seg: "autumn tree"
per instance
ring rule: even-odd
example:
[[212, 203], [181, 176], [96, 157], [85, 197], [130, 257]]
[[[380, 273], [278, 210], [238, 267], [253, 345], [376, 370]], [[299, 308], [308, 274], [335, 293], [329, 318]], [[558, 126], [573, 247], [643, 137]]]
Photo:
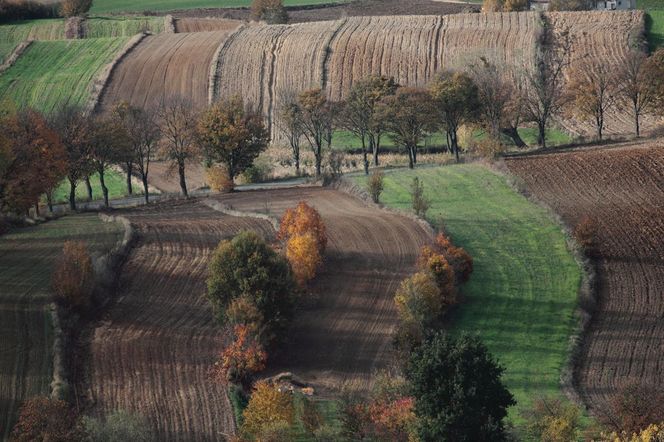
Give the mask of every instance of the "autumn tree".
[[200, 152], [197, 141], [197, 114], [190, 101], [183, 98], [173, 98], [162, 103], [157, 114], [158, 122], [163, 138], [162, 151], [171, 162], [172, 167], [177, 169], [181, 191], [184, 196], [188, 196], [185, 172], [186, 163], [196, 159]]
[[278, 233], [278, 238], [283, 241], [287, 241], [294, 236], [310, 234], [314, 236], [319, 252], [323, 254], [327, 245], [327, 238], [326, 227], [319, 212], [314, 208], [302, 200], [296, 207], [287, 209], [281, 219], [280, 224], [280, 229]]
[[378, 105], [382, 99], [395, 93], [398, 86], [393, 79], [383, 76], [369, 76], [354, 83], [346, 100], [342, 105], [338, 119], [340, 127], [353, 133], [361, 142], [365, 174], [369, 173], [369, 163], [368, 154], [372, 151], [374, 159], [374, 165], [378, 166], [378, 156], [381, 138], [384, 127], [383, 123], [377, 116]]
[[413, 168], [417, 161], [417, 147], [427, 134], [433, 130], [435, 125], [434, 113], [435, 109], [432, 104], [432, 99], [427, 90], [419, 88], [399, 87], [394, 95], [386, 96], [379, 104], [376, 118], [381, 119], [384, 123], [386, 130], [397, 145], [403, 146], [407, 151], [409, 159], [409, 168]]
[[617, 69], [612, 62], [599, 58], [585, 60], [575, 66], [572, 70], [567, 88], [570, 96], [568, 103], [572, 115], [584, 120], [592, 120], [595, 125], [598, 140], [602, 140], [606, 114], [615, 104], [618, 97], [618, 89], [619, 81], [616, 75]]
[[91, 126], [90, 121], [84, 113], [83, 109], [73, 106], [63, 106], [57, 110], [53, 119], [53, 127], [57, 132], [65, 148], [67, 159], [67, 176], [70, 186], [69, 202], [71, 210], [76, 210], [76, 188], [79, 181], [88, 177], [92, 170], [91, 151]]
[[61, 400], [44, 397], [35, 397], [25, 401], [22, 405], [19, 414], [18, 420], [11, 433], [10, 440], [16, 442], [31, 442], [38, 441], [61, 442], [72, 442], [85, 441], [86, 437], [79, 420], [70, 408], [67, 403]]
[[132, 163], [138, 167], [138, 172], [142, 182], [145, 200], [147, 204], [149, 201], [149, 187], [148, 182], [149, 168], [157, 149], [161, 134], [156, 115], [153, 111], [130, 105], [126, 103], [122, 103], [115, 108], [116, 117], [118, 121], [128, 138], [130, 156]]
[[506, 441], [506, 434], [503, 421], [507, 414], [507, 409], [515, 403], [513, 396], [505, 387], [501, 380], [504, 370], [495, 360], [478, 337], [464, 334], [455, 339], [444, 332], [437, 332], [426, 339], [423, 344], [414, 350], [406, 367], [405, 376], [411, 386], [411, 392], [415, 399], [415, 413], [418, 418], [417, 433], [421, 442], [448, 441]]
[[248, 437], [257, 437], [268, 427], [277, 423], [284, 423], [289, 426], [293, 424], [295, 417], [295, 411], [291, 392], [282, 392], [266, 381], [260, 381], [255, 384], [249, 403], [243, 413], [243, 422], [239, 432]]
[[507, 12], [526, 11], [529, 9], [529, 0], [505, 0], [503, 8], [503, 11]]
[[578, 440], [581, 414], [579, 408], [575, 405], [558, 398], [549, 398], [543, 397], [535, 400], [530, 411], [526, 413], [527, 427], [529, 435], [534, 440], [545, 442], [566, 442]]
[[635, 134], [639, 137], [641, 133], [641, 118], [645, 115], [654, 113], [662, 102], [664, 91], [664, 50], [660, 49], [650, 57], [638, 49], [633, 49], [626, 57], [623, 65], [619, 71], [618, 80], [622, 86], [620, 93], [621, 100], [631, 107], [633, 113]]
[[539, 51], [535, 68], [525, 71], [522, 79], [525, 84], [520, 104], [525, 120], [535, 123], [538, 129], [538, 143], [541, 147], [546, 148], [546, 132], [553, 116], [561, 110], [565, 103], [567, 97], [564, 93], [564, 85], [565, 81], [564, 72], [568, 65], [569, 67], [572, 42], [572, 37], [567, 27], [555, 32], [547, 33]]
[[260, 153], [267, 148], [269, 140], [269, 134], [264, 124], [263, 118], [257, 111], [245, 106], [241, 97], [235, 96], [229, 99], [222, 100], [212, 105], [202, 114], [198, 123], [198, 137], [205, 154], [209, 160], [223, 164], [231, 180], [235, 179], [238, 175], [251, 166]]
[[313, 153], [315, 158], [316, 177], [320, 177], [322, 171], [323, 149], [325, 146], [329, 149], [331, 146], [331, 137], [335, 112], [335, 106], [326, 97], [324, 92], [319, 88], [304, 91], [298, 97], [298, 104], [301, 110], [301, 121], [303, 134]]
[[287, 23], [289, 19], [287, 11], [283, 4], [283, 0], [253, 0], [251, 6], [252, 18], [255, 20], [262, 20], [269, 24], [283, 24]]
[[450, 147], [459, 162], [458, 131], [462, 124], [470, 123], [475, 120], [477, 116], [476, 111], [480, 108], [480, 104], [477, 86], [469, 75], [461, 72], [443, 71], [430, 83], [430, 90], [441, 126], [445, 131], [449, 140]]
[[300, 287], [304, 288], [315, 276], [322, 263], [321, 253], [316, 239], [313, 233], [309, 232], [304, 234], [297, 234], [290, 237], [287, 242], [286, 247], [286, 256], [292, 268], [295, 279]]
[[102, 191], [105, 206], [109, 207], [109, 192], [105, 179], [106, 170], [113, 164], [120, 163], [126, 158], [128, 150], [130, 146], [130, 141], [124, 129], [115, 118], [108, 116], [98, 116], [92, 119], [90, 144], [91, 142], [91, 159], [94, 169], [97, 173]]
[[253, 374], [264, 369], [267, 358], [267, 354], [263, 349], [261, 345], [252, 334], [248, 326], [244, 325], [236, 325], [231, 328], [229, 338], [231, 341], [221, 352], [217, 361], [213, 369], [213, 375], [216, 380], [224, 384], [233, 383], [240, 383], [247, 386]]
[[597, 224], [589, 215], [583, 215], [575, 227], [573, 233], [576, 240], [588, 257], [593, 257], [597, 252], [598, 243], [597, 236]]
[[394, 300], [401, 320], [405, 322], [414, 322], [423, 329], [433, 321], [439, 317], [443, 309], [443, 304], [440, 290], [433, 276], [428, 272], [418, 272], [403, 281], [395, 293]]
[[52, 274], [51, 284], [55, 297], [56, 301], [69, 308], [80, 310], [86, 310], [90, 305], [94, 281], [94, 272], [91, 257], [84, 242], [66, 241], [63, 247], [63, 252], [61, 257], [57, 262]]
[[443, 233], [439, 233], [436, 237], [434, 245], [436, 251], [442, 254], [446, 260], [451, 266], [454, 272], [455, 280], [455, 285], [457, 286], [466, 282], [469, 280], [474, 268], [473, 258], [470, 255], [466, 250], [453, 244], [450, 238]]
[[431, 246], [425, 246], [421, 248], [417, 264], [420, 271], [427, 272], [432, 276], [441, 293], [441, 298], [443, 305], [450, 305], [456, 302], [455, 276], [453, 267], [446, 259], [442, 250], [436, 245]]
[[380, 196], [384, 188], [384, 174], [380, 171], [376, 171], [367, 179], [367, 189], [371, 197], [373, 202], [377, 204], [380, 202]]
[[601, 420], [608, 426], [617, 432], [630, 434], [636, 433], [654, 423], [664, 422], [664, 410], [661, 405], [664, 401], [664, 389], [655, 385], [649, 385], [635, 380], [627, 382], [618, 388], [611, 398], [606, 409], [600, 410]]
[[278, 113], [277, 125], [278, 129], [287, 140], [291, 149], [297, 175], [300, 176], [300, 152], [301, 140], [304, 134], [304, 130], [302, 118], [302, 111], [298, 103], [297, 95], [290, 93], [284, 93], [281, 98]]
[[85, 14], [89, 11], [93, 4], [93, 0], [63, 0], [60, 4], [60, 12], [63, 17], [70, 17], [81, 16]]
[[296, 288], [292, 273], [286, 259], [279, 255], [261, 238], [253, 232], [242, 232], [230, 240], [222, 241], [213, 253], [209, 264], [207, 284], [207, 295], [222, 323], [229, 321], [229, 308], [236, 299], [243, 298], [255, 307], [262, 323], [256, 325], [256, 330], [259, 330], [258, 339], [261, 344], [266, 345], [281, 337], [289, 324], [293, 314]]

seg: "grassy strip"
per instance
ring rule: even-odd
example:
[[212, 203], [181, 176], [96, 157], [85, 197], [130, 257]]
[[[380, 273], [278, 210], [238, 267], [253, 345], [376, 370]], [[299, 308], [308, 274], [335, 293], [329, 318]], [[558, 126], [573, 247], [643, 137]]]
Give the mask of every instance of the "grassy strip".
[[84, 240], [94, 254], [109, 251], [122, 236], [122, 226], [102, 222], [96, 214], [82, 214], [63, 218], [32, 227], [18, 229], [0, 237], [0, 337], [0, 440], [5, 440], [14, 423], [21, 401], [32, 396], [49, 394], [52, 374], [52, 329], [48, 307], [50, 300], [50, 277], [54, 264], [60, 255], [65, 240]]
[[650, 50], [653, 51], [661, 47], [664, 47], [664, 10], [652, 10], [647, 12], [646, 17], [646, 31]]
[[[159, 11], [181, 9], [206, 8], [248, 7], [251, 5], [251, 0], [144, 0], [140, 2], [129, 0], [98, 0], [93, 3], [92, 12], [96, 13], [123, 12], [137, 11], [141, 12], [150, 11]], [[284, 0], [285, 6], [313, 5], [331, 3], [341, 3], [346, 0]]]
[[10, 24], [0, 25], [0, 43], [17, 43], [28, 39], [41, 40], [60, 40], [65, 38], [64, 29], [64, 19], [42, 19], [40, 20], [29, 20], [14, 22]]
[[[105, 174], [105, 182], [109, 192], [109, 199], [121, 198], [127, 196], [126, 179], [125, 175], [113, 170], [107, 170]], [[70, 189], [69, 182], [65, 179], [53, 193], [54, 203], [67, 203], [69, 200], [69, 195]], [[94, 173], [91, 177], [91, 183], [93, 191], [93, 200], [104, 199], [99, 181], [98, 174]], [[77, 184], [76, 193], [76, 197], [77, 201], [87, 201], [87, 188], [82, 180]], [[142, 195], [143, 193], [141, 186], [134, 185], [133, 190], [135, 195]]]
[[112, 17], [92, 17], [85, 21], [87, 38], [127, 37], [146, 31], [156, 34], [164, 31], [164, 17], [146, 17], [136, 16], [122, 17], [114, 16]]
[[51, 112], [59, 106], [66, 104], [83, 106], [90, 97], [92, 84], [98, 73], [126, 43], [126, 38], [93, 39], [60, 41], [37, 41], [19, 58], [15, 64], [0, 77], [0, 99], [8, 99], [13, 101], [19, 106], [30, 106], [47, 113]]
[[11, 42], [9, 43], [0, 43], [0, 65], [4, 63], [5, 61], [11, 54], [14, 50], [18, 44], [18, 43]]
[[[436, 227], [444, 227], [456, 244], [465, 248], [474, 257], [475, 271], [470, 280], [461, 290], [465, 300], [451, 316], [452, 332], [468, 331], [479, 334], [490, 350], [506, 368], [504, 380], [519, 404], [510, 411], [510, 417], [517, 426], [523, 423], [521, 413], [529, 408], [533, 400], [539, 395], [560, 395], [560, 376], [567, 360], [569, 338], [578, 322], [575, 313], [581, 270], [567, 249], [565, 238], [561, 230], [550, 218], [545, 210], [534, 205], [509, 187], [504, 177], [481, 165], [472, 164], [424, 168], [415, 171], [401, 170], [387, 172], [382, 200], [386, 205], [410, 211], [409, 185], [416, 175], [422, 180], [431, 205], [427, 218]], [[366, 177], [355, 177], [358, 183], [365, 185]]]

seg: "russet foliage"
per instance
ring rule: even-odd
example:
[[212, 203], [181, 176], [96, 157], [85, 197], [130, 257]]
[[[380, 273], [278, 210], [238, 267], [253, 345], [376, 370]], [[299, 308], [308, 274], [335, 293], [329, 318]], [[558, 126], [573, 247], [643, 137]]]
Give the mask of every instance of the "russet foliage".
[[213, 369], [213, 376], [220, 382], [226, 384], [230, 382], [246, 382], [252, 374], [264, 369], [267, 358], [267, 354], [259, 343], [252, 334], [248, 325], [235, 325], [232, 330], [232, 342], [221, 351], [218, 361]]
[[13, 429], [10, 440], [14, 442], [29, 442], [38, 441], [61, 442], [77, 442], [86, 440], [85, 435], [79, 421], [65, 401], [43, 397], [35, 397], [25, 401], [21, 408], [18, 420]]
[[58, 261], [52, 275], [52, 287], [56, 301], [71, 309], [84, 310], [90, 306], [92, 293], [94, 282], [94, 272], [91, 257], [84, 242], [76, 241], [68, 241], [64, 243], [62, 256]]

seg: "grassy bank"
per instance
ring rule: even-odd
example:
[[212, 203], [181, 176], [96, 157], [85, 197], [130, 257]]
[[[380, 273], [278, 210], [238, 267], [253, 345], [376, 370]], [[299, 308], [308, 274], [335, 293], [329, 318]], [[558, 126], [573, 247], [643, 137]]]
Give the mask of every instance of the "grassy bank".
[[[160, 11], [180, 9], [207, 8], [248, 7], [251, 5], [251, 0], [145, 0], [139, 2], [128, 0], [98, 0], [93, 3], [92, 12], [97, 13], [124, 12], [137, 11], [137, 12], [150, 11]], [[285, 0], [284, 3], [287, 6], [312, 5], [330, 3], [341, 3], [345, 0]]]
[[[504, 177], [481, 165], [469, 164], [386, 172], [383, 200], [386, 205], [404, 210], [410, 210], [409, 188], [413, 177], [418, 176], [424, 183], [425, 192], [432, 202], [427, 218], [436, 227], [443, 226], [457, 244], [467, 249], [474, 259], [475, 269], [470, 282], [463, 287], [464, 301], [451, 316], [450, 324], [453, 332], [468, 331], [479, 334], [490, 350], [506, 368], [504, 380], [519, 404], [511, 409], [510, 416], [517, 425], [523, 422], [521, 412], [528, 410], [534, 398], [543, 395], [560, 394], [560, 374], [566, 362], [569, 338], [575, 330], [577, 297], [581, 276], [580, 269], [567, 249], [564, 234], [544, 210], [534, 205], [509, 187]], [[356, 181], [364, 186], [366, 178], [357, 176]]]
[[[113, 170], [107, 170], [105, 174], [105, 184], [109, 191], [109, 199], [122, 198], [127, 195], [126, 180], [125, 175]], [[54, 203], [67, 203], [69, 199], [70, 186], [68, 181], [64, 180], [53, 193]], [[104, 199], [99, 181], [98, 174], [95, 173], [90, 179], [93, 191], [93, 200]], [[87, 189], [84, 182], [80, 181], [77, 185], [76, 190], [76, 197], [77, 201], [88, 201]], [[134, 183], [133, 190], [135, 195], [143, 195], [142, 187]]]

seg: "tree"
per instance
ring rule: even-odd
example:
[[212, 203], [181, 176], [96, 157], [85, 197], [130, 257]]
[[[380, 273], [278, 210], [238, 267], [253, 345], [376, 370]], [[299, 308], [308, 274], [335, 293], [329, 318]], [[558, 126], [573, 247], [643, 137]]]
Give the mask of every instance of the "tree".
[[280, 229], [278, 233], [278, 238], [283, 241], [287, 241], [291, 238], [298, 235], [312, 234], [315, 239], [319, 251], [322, 256], [327, 246], [327, 235], [325, 225], [318, 211], [302, 200], [296, 207], [287, 209], [281, 219], [280, 224]]
[[103, 418], [83, 417], [83, 426], [90, 439], [96, 442], [123, 442], [127, 441], [138, 442], [150, 442], [154, 440], [149, 424], [145, 419], [140, 416], [124, 411], [120, 410], [112, 413]]
[[433, 81], [430, 86], [430, 92], [434, 101], [439, 120], [447, 135], [450, 142], [450, 147], [459, 162], [458, 128], [463, 124], [475, 121], [477, 111], [480, 107], [478, 88], [471, 77], [467, 74], [461, 72], [443, 71]]
[[529, 0], [506, 0], [503, 7], [503, 11], [508, 12], [523, 11], [527, 11], [529, 8]]
[[60, 6], [60, 12], [62, 16], [67, 18], [70, 17], [81, 16], [85, 14], [89, 11], [93, 4], [93, 0], [63, 0]]
[[173, 167], [177, 168], [181, 191], [184, 196], [188, 197], [188, 191], [186, 183], [185, 168], [187, 162], [196, 159], [199, 155], [200, 151], [197, 141], [197, 115], [193, 108], [191, 102], [182, 98], [174, 98], [163, 103], [160, 107], [158, 113], [158, 123], [164, 139], [162, 146], [163, 152], [170, 161]]
[[483, 0], [481, 11], [485, 13], [494, 12], [500, 12], [503, 10], [504, 4], [504, 0]]
[[363, 159], [365, 174], [368, 174], [369, 164], [367, 146], [374, 156], [374, 165], [378, 166], [378, 151], [380, 147], [380, 140], [384, 125], [376, 117], [377, 104], [387, 96], [393, 95], [398, 87], [393, 78], [382, 76], [369, 76], [354, 83], [349, 93], [348, 97], [342, 105], [338, 120], [341, 127], [351, 132], [361, 140]]
[[426, 90], [419, 88], [399, 87], [395, 94], [384, 97], [378, 106], [376, 118], [382, 120], [387, 131], [396, 144], [403, 146], [407, 151], [409, 158], [409, 166], [411, 170], [417, 162], [417, 146], [428, 133], [434, 129], [434, 108], [432, 104], [432, 98]]
[[538, 130], [538, 143], [541, 147], [546, 148], [546, 130], [552, 117], [564, 106], [566, 96], [563, 92], [565, 67], [569, 66], [572, 42], [572, 38], [568, 28], [564, 28], [556, 32], [546, 33], [538, 54], [535, 68], [527, 71], [523, 74], [524, 88], [520, 103], [524, 119], [536, 123]]
[[589, 257], [593, 257], [597, 252], [598, 243], [597, 238], [597, 226], [595, 221], [588, 215], [583, 215], [579, 221], [573, 231], [574, 237], [585, 253]]
[[455, 279], [454, 270], [440, 250], [435, 246], [425, 246], [421, 248], [420, 255], [418, 259], [418, 268], [422, 271], [429, 272], [434, 279], [441, 293], [442, 301], [444, 305], [449, 305], [456, 302]]
[[255, 437], [259, 435], [269, 426], [277, 423], [282, 422], [290, 426], [294, 423], [295, 413], [291, 392], [281, 392], [274, 386], [265, 381], [258, 381], [254, 387], [249, 403], [243, 413], [243, 423], [241, 429], [241, 433], [250, 437]]
[[261, 333], [258, 337], [259, 341], [265, 345], [282, 336], [292, 317], [295, 299], [296, 286], [287, 260], [279, 255], [261, 238], [254, 232], [242, 232], [230, 240], [222, 241], [212, 255], [209, 266], [207, 284], [207, 295], [222, 322], [228, 321], [228, 310], [231, 303], [237, 298], [246, 297], [259, 311], [264, 322], [258, 327]]
[[66, 241], [63, 247], [63, 252], [61, 257], [57, 262], [53, 272], [51, 284], [56, 300], [67, 308], [82, 310], [89, 308], [94, 282], [94, 272], [91, 257], [84, 242]]
[[309, 232], [303, 234], [297, 234], [290, 237], [287, 242], [286, 249], [286, 256], [292, 268], [295, 279], [300, 287], [303, 288], [315, 277], [318, 270], [322, 264], [322, 259], [316, 238], [313, 233]]
[[435, 246], [439, 252], [443, 255], [454, 271], [455, 279], [455, 285], [459, 285], [468, 281], [473, 271], [473, 259], [463, 248], [453, 245], [450, 239], [444, 233], [439, 233], [435, 240]]
[[57, 110], [54, 118], [53, 125], [59, 136], [65, 148], [67, 156], [67, 178], [70, 184], [70, 190], [69, 201], [71, 210], [76, 210], [76, 188], [79, 181], [89, 176], [92, 169], [91, 154], [91, 128], [90, 121], [84, 113], [82, 109], [74, 106], [64, 106]]
[[199, 141], [208, 159], [224, 164], [230, 179], [234, 179], [245, 170], [251, 166], [260, 153], [266, 149], [269, 141], [269, 136], [261, 115], [253, 109], [245, 108], [241, 97], [237, 96], [216, 103], [203, 112], [198, 124]]
[[567, 87], [570, 92], [569, 108], [572, 115], [582, 119], [591, 119], [595, 124], [598, 141], [602, 140], [606, 114], [614, 105], [618, 97], [618, 89], [619, 81], [616, 77], [617, 68], [610, 61], [594, 58], [590, 60], [585, 60], [573, 68], [569, 78], [571, 78]]
[[654, 423], [664, 422], [664, 410], [661, 405], [664, 401], [664, 389], [655, 385], [649, 385], [635, 381], [630, 381], [622, 385], [610, 400], [608, 408], [603, 411], [602, 421], [617, 432], [630, 434], [636, 433]]
[[376, 171], [367, 179], [367, 188], [371, 197], [373, 202], [377, 204], [380, 202], [380, 196], [384, 188], [384, 174], [380, 171]]
[[335, 112], [335, 108], [331, 102], [326, 98], [324, 92], [320, 88], [307, 90], [301, 93], [298, 98], [298, 104], [301, 110], [301, 122], [304, 136], [311, 148], [315, 158], [316, 177], [320, 177], [322, 169], [323, 149], [326, 142], [328, 150], [331, 146], [331, 137]]
[[251, 7], [252, 17], [255, 20], [263, 20], [269, 24], [283, 24], [288, 23], [289, 17], [286, 9], [283, 4], [283, 0], [253, 0]]
[[229, 382], [236, 383], [238, 382], [248, 386], [248, 382], [253, 374], [264, 369], [267, 358], [267, 354], [255, 337], [251, 335], [249, 327], [245, 325], [235, 325], [232, 329], [232, 342], [223, 349], [213, 369], [213, 374], [216, 379], [226, 386]]
[[120, 130], [123, 142], [121, 148], [117, 153], [120, 161], [124, 166], [126, 174], [126, 186], [128, 195], [133, 195], [133, 189], [132, 181], [133, 177], [133, 168], [135, 160], [133, 153], [131, 140], [127, 128], [126, 120], [129, 107], [129, 103], [122, 101], [115, 104], [111, 110], [110, 117], [115, 125]]
[[503, 420], [507, 415], [507, 408], [515, 404], [514, 398], [502, 383], [501, 378], [504, 370], [493, 358], [478, 337], [464, 334], [457, 338], [453, 338], [443, 332], [437, 332], [426, 339], [423, 344], [415, 349], [410, 358], [405, 371], [406, 379], [410, 382], [412, 393], [416, 400], [415, 413], [418, 418], [418, 436], [422, 442], [437, 441], [504, 441], [506, 437]]
[[31, 442], [38, 441], [61, 442], [74, 442], [86, 440], [84, 432], [79, 421], [65, 401], [43, 397], [35, 397], [25, 401], [20, 410], [18, 420], [12, 431], [10, 440], [16, 442]]
[[622, 100], [630, 105], [633, 113], [635, 133], [638, 138], [641, 134], [640, 121], [643, 115], [653, 113], [661, 102], [664, 91], [663, 79], [664, 73], [664, 62], [662, 62], [664, 51], [660, 49], [650, 58], [640, 50], [634, 49], [627, 56], [618, 77], [622, 87], [620, 94]]
[[527, 426], [530, 436], [535, 440], [546, 442], [567, 442], [577, 440], [579, 436], [580, 412], [579, 408], [573, 404], [564, 401], [558, 398], [546, 398], [542, 397], [534, 401], [532, 409], [526, 416], [527, 420]]
[[302, 120], [303, 116], [296, 96], [290, 93], [285, 93], [281, 99], [281, 105], [278, 114], [278, 128], [288, 141], [292, 151], [297, 175], [300, 176], [300, 150], [301, 140], [304, 134], [304, 130]]
[[115, 108], [116, 116], [127, 136], [130, 149], [130, 157], [132, 161], [137, 167], [143, 186], [145, 202], [149, 204], [149, 188], [148, 181], [149, 167], [157, 148], [161, 135], [155, 112], [130, 105], [126, 103], [122, 103]]
[[105, 207], [109, 207], [109, 192], [105, 180], [105, 173], [107, 168], [112, 164], [122, 162], [127, 155], [127, 151], [130, 145], [130, 141], [124, 129], [115, 118], [107, 116], [99, 116], [94, 118], [91, 130], [91, 158], [94, 169], [98, 174], [104, 200]]
[[443, 309], [443, 302], [440, 289], [437, 284], [435, 279], [431, 273], [427, 272], [418, 272], [403, 281], [395, 293], [394, 300], [400, 317], [403, 322], [414, 322], [423, 329], [439, 317]]
[[425, 217], [430, 205], [429, 199], [424, 195], [424, 188], [423, 184], [418, 177], [414, 177], [411, 184], [411, 190], [410, 190], [412, 205], [413, 210], [418, 217]]

